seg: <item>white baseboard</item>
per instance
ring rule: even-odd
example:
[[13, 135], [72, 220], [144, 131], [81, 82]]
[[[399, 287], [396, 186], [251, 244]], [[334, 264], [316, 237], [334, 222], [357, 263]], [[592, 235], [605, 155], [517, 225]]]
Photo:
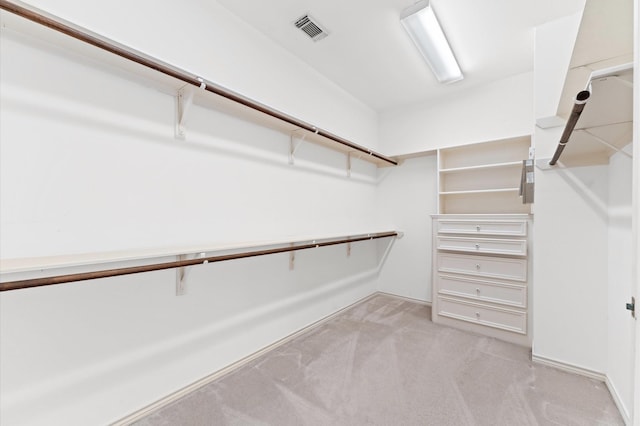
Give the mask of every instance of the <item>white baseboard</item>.
[[369, 295], [291, 334], [230, 365], [207, 376], [143, 408], [111, 424], [111, 426], [127, 426], [174, 402], [183, 397], [203, 387], [221, 377], [243, 366], [266, 353], [325, 323], [347, 310], [358, 304], [362, 303], [379, 294], [385, 294], [377, 291]]
[[402, 300], [407, 301], [432, 307], [432, 302], [403, 296], [381, 291], [377, 292], [373, 294], [378, 294], [387, 296], [395, 298]]
[[554, 367], [558, 369], [576, 374], [604, 382], [606, 381], [606, 375], [603, 373], [581, 367], [575, 365], [552, 359], [532, 354], [532, 361], [544, 365]]
[[605, 382], [606, 385], [621, 415], [626, 426], [630, 426], [632, 424], [630, 415], [627, 409], [624, 405], [617, 390], [607, 375]]
[[532, 361], [544, 365], [549, 366], [568, 372], [576, 374], [600, 381], [604, 383], [609, 391], [616, 406], [623, 420], [627, 426], [631, 425], [631, 418], [628, 411], [624, 405], [615, 387], [611, 382], [606, 374], [559, 361], [536, 355], [532, 355]]

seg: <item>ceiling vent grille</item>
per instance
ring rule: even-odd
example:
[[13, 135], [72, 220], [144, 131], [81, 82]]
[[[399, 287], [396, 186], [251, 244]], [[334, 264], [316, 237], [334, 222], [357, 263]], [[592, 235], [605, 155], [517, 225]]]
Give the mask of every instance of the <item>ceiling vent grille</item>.
[[294, 25], [301, 30], [306, 34], [314, 41], [318, 41], [326, 37], [329, 33], [316, 20], [307, 14], [301, 17], [295, 21]]

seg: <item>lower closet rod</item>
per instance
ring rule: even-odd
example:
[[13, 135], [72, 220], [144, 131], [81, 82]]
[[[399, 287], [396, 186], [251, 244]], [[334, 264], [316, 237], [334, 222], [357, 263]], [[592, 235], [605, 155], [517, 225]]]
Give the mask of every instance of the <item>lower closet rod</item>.
[[285, 247], [263, 250], [259, 250], [223, 255], [176, 261], [129, 267], [63, 275], [5, 282], [0, 283], [0, 291], [7, 291], [61, 284], [66, 283], [125, 275], [197, 265], [274, 254], [308, 249], [385, 238], [398, 236], [397, 232], [391, 231], [382, 233], [368, 234], [356, 237], [308, 243], [296, 246], [290, 243]]

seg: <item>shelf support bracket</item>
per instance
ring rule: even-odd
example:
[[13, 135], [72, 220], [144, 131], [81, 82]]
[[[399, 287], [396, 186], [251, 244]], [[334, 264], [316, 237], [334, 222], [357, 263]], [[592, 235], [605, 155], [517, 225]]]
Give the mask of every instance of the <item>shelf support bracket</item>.
[[594, 134], [587, 129], [579, 129], [577, 130], [585, 133], [603, 145], [604, 145], [613, 150], [616, 152], [623, 154], [630, 158], [633, 158], [633, 155], [625, 151], [618, 148], [612, 144], [611, 144], [605, 140]]
[[[176, 296], [182, 296], [187, 294], [187, 288], [186, 284], [188, 272], [191, 269], [187, 267], [177, 267], [176, 270]], [[196, 255], [191, 255], [183, 254], [177, 256], [177, 260], [180, 261], [188, 260], [196, 257], [205, 258], [207, 254], [203, 252]], [[209, 262], [205, 260], [202, 264], [206, 264]]]
[[351, 255], [351, 242], [348, 242], [346, 245], [347, 257], [350, 257]]
[[[185, 295], [187, 291], [186, 286], [186, 279], [189, 269], [185, 267], [181, 267], [176, 269], [176, 296], [181, 296]], [[179, 255], [177, 260], [180, 261], [187, 260], [187, 255]]]
[[[289, 157], [288, 161], [290, 165], [295, 165], [295, 154], [297, 150], [300, 146], [304, 140], [307, 135], [299, 130], [293, 130], [290, 135], [290, 140]], [[296, 143], [296, 135], [301, 133], [301, 136]]]
[[[295, 269], [295, 251], [290, 251], [289, 254], [289, 270], [292, 271]], [[291, 242], [290, 247], [292, 247], [295, 245], [292, 243]]]
[[185, 85], [178, 90], [176, 96], [176, 116], [175, 137], [184, 140], [186, 137], [186, 123], [189, 111], [193, 103], [194, 90], [191, 85]]

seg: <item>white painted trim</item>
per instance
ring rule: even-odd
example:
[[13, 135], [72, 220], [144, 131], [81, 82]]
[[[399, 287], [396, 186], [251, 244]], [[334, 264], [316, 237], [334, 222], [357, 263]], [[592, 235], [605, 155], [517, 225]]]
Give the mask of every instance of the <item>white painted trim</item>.
[[532, 361], [539, 364], [548, 366], [552, 367], [568, 372], [576, 374], [604, 382], [607, 380], [606, 375], [603, 373], [570, 364], [560, 361], [532, 354]]
[[605, 378], [605, 383], [619, 412], [623, 419], [625, 425], [630, 426], [631, 424], [631, 419], [630, 415], [614, 385], [610, 380], [607, 375]]
[[[248, 356], [189, 385], [115, 422], [110, 426], [127, 426], [174, 402], [190, 393], [195, 391], [241, 367], [268, 352], [325, 323], [337, 316], [357, 305], [363, 303], [377, 295], [381, 294], [399, 298], [401, 297], [379, 292], [375, 292], [301, 329], [267, 346]], [[406, 299], [416, 302], [424, 302], [411, 299]]]
[[408, 297], [386, 292], [379, 291], [373, 294], [375, 295], [377, 294], [387, 296], [398, 299], [424, 305], [430, 307], [432, 307], [432, 302]]

